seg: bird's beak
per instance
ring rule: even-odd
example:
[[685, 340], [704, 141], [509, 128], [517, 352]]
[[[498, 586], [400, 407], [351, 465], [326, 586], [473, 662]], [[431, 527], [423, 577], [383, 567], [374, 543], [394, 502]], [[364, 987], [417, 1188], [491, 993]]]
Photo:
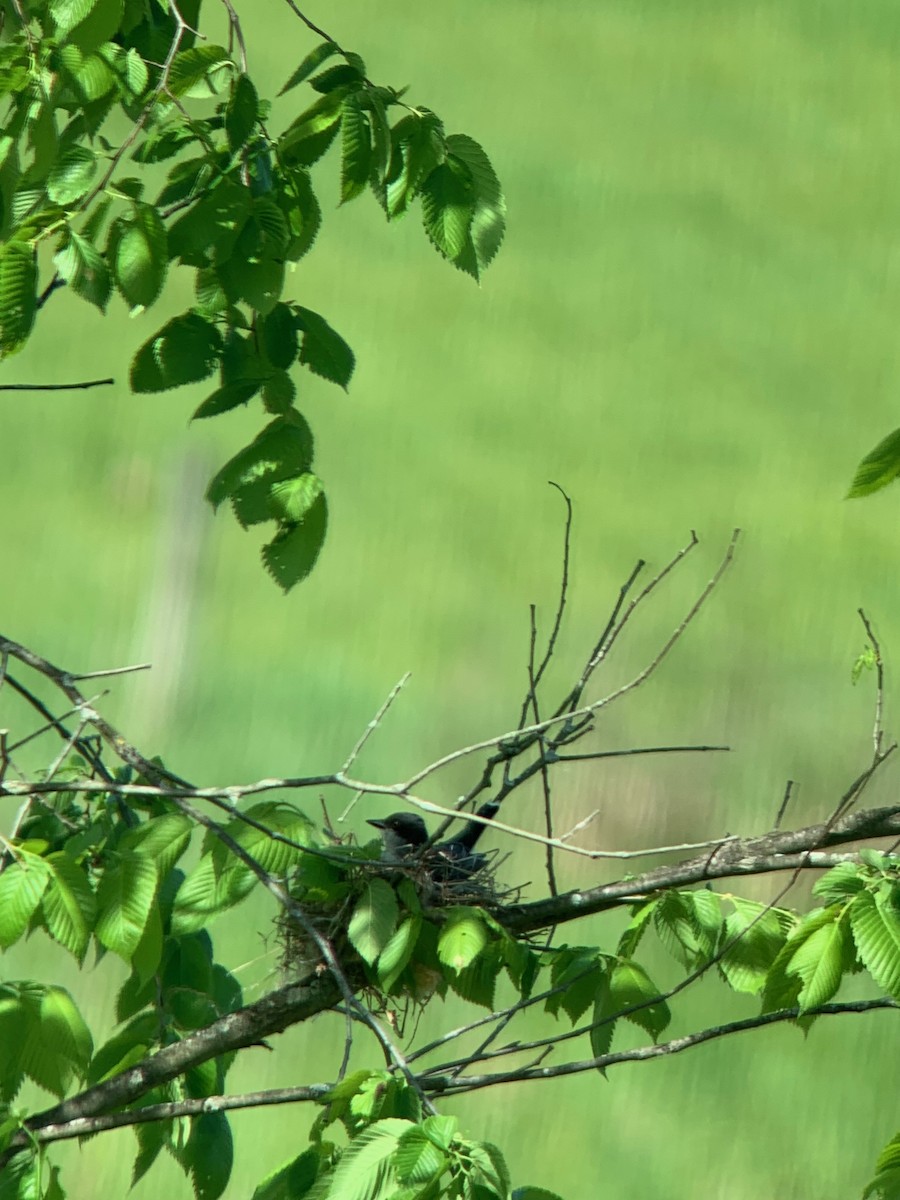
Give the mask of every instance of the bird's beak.
[[384, 829], [386, 826], [386, 822], [381, 819], [367, 819], [367, 823], [375, 827], [380, 830]]

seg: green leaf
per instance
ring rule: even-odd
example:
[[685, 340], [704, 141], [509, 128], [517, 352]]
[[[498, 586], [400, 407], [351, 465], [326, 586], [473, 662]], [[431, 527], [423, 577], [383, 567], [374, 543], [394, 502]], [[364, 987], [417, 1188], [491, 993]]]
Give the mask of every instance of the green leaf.
[[402, 1135], [413, 1127], [411, 1122], [395, 1118], [387, 1118], [373, 1123], [350, 1142], [328, 1180], [327, 1200], [383, 1200], [396, 1190], [396, 1178], [391, 1161]]
[[787, 970], [800, 976], [803, 986], [798, 997], [799, 1007], [804, 1011], [816, 1007], [830, 1000], [839, 988], [844, 971], [850, 966], [852, 959], [849, 930], [836, 907], [833, 920], [815, 930], [802, 943], [792, 957]]
[[304, 473], [311, 466], [313, 454], [313, 438], [308, 426], [299, 414], [283, 417], [276, 417], [251, 443], [236, 454], [214, 477], [207, 489], [206, 498], [215, 507], [247, 486], [258, 481], [274, 482]]
[[459, 265], [469, 244], [471, 227], [475, 211], [475, 193], [470, 174], [458, 159], [448, 160], [429, 173], [421, 188], [423, 221], [427, 236], [442, 256]]
[[310, 86], [319, 93], [325, 94], [339, 87], [358, 85], [363, 82], [363, 77], [358, 68], [346, 63], [331, 66], [310, 80]]
[[[243, 300], [258, 312], [265, 314], [273, 310], [279, 300], [284, 285], [284, 271], [283, 246], [269, 236], [260, 219], [261, 204], [257, 202], [256, 214], [246, 223], [238, 238], [232, 255], [218, 266], [219, 279], [232, 302]], [[273, 210], [283, 217], [275, 203], [270, 202], [269, 215]]]
[[297, 356], [298, 340], [296, 323], [290, 305], [280, 302], [261, 322], [262, 336], [266, 356], [272, 365], [280, 369], [286, 369], [291, 366]]
[[0, 875], [0, 948], [11, 946], [23, 936], [33, 915], [38, 908], [51, 877], [51, 867], [39, 856], [20, 849], [15, 860]]
[[252, 1200], [301, 1200], [311, 1189], [317, 1177], [320, 1160], [319, 1152], [314, 1148], [310, 1148], [266, 1177], [257, 1187], [253, 1193]]
[[655, 908], [661, 897], [657, 896], [649, 900], [638, 904], [632, 911], [632, 916], [627, 927], [621, 935], [617, 950], [619, 956], [625, 958], [631, 958], [638, 947], [647, 929]]
[[[595, 995], [589, 1036], [592, 1053], [595, 1058], [600, 1058], [606, 1055], [610, 1050], [616, 1027], [618, 1013], [617, 1006], [613, 1001], [610, 985], [610, 975], [605, 969]], [[598, 1066], [598, 1070], [605, 1075], [604, 1069]]]
[[150, 393], [163, 391], [208, 377], [215, 368], [222, 350], [221, 335], [214, 324], [195, 313], [189, 312], [172, 319], [147, 341], [138, 351], [132, 364], [130, 375], [131, 389], [137, 393]]
[[436, 115], [428, 110], [421, 109], [399, 121], [391, 131], [392, 147], [390, 161], [386, 175], [383, 202], [389, 218], [395, 218], [403, 214], [418, 193], [423, 179], [446, 160], [446, 149], [442, 123]]
[[405, 1185], [424, 1185], [441, 1176], [449, 1164], [448, 1156], [433, 1141], [429, 1139], [421, 1128], [413, 1127], [405, 1132], [400, 1138], [393, 1160], [393, 1164], [400, 1182]]
[[363, 192], [368, 183], [372, 162], [371, 134], [367, 115], [362, 111], [358, 95], [351, 93], [345, 97], [342, 106], [342, 154], [341, 177], [341, 202], [345, 203]]
[[288, 166], [308, 166], [315, 162], [327, 149], [336, 134], [340, 120], [342, 99], [346, 89], [338, 89], [322, 97], [303, 113], [284, 131], [278, 142], [278, 156]]
[[[75, 28], [69, 27], [68, 37], [84, 50], [88, 50], [107, 42], [117, 31], [121, 22], [123, 13], [123, 0], [92, 0], [89, 13], [75, 24]], [[70, 5], [63, 1], [71, 10], [81, 11], [83, 6], [79, 0], [70, 0]]]
[[224, 178], [201, 196], [184, 215], [174, 222], [169, 231], [168, 242], [169, 254], [190, 265], [203, 266], [209, 262], [220, 263], [227, 261], [235, 251], [237, 243], [252, 210], [252, 196], [249, 188], [231, 178]]
[[876, 892], [862, 891], [852, 902], [849, 909], [851, 926], [859, 957], [880, 988], [896, 999], [900, 999], [900, 915], [897, 899], [900, 889], [899, 885], [885, 883]]
[[46, 862], [51, 871], [51, 877], [42, 901], [44, 920], [50, 935], [81, 963], [86, 952], [96, 916], [96, 899], [85, 872], [66, 852], [58, 852], [48, 856]]
[[488, 944], [488, 932], [484, 922], [476, 909], [465, 907], [457, 907], [448, 910], [438, 938], [438, 956], [441, 962], [458, 972], [464, 970], [478, 957]]
[[108, 251], [116, 284], [123, 297], [132, 309], [147, 307], [157, 299], [164, 284], [168, 267], [168, 253], [166, 229], [160, 214], [152, 205], [136, 202], [130, 215], [117, 218], [111, 227]]
[[785, 912], [757, 902], [730, 896], [734, 911], [726, 917], [724, 940], [727, 947], [719, 963], [722, 975], [735, 991], [758, 995], [765, 985], [769, 973], [784, 945], [791, 928], [791, 916]]
[[92, 1057], [87, 1077], [89, 1084], [93, 1085], [132, 1066], [146, 1056], [150, 1048], [158, 1044], [161, 1034], [160, 1020], [158, 1012], [146, 1012], [137, 1015], [103, 1045]]
[[284, 525], [269, 544], [263, 547], [262, 558], [265, 567], [278, 586], [287, 591], [308, 576], [316, 562], [324, 542], [327, 529], [328, 513], [326, 496], [322, 493], [315, 501], [304, 520], [296, 525]]
[[[625, 1018], [645, 1030], [655, 1041], [670, 1023], [671, 1016], [668, 1004], [661, 996], [658, 988], [639, 964], [629, 960], [618, 960], [613, 966], [609, 980], [611, 1008]], [[626, 1011], [634, 1006], [634, 1012]]]
[[229, 146], [234, 154], [246, 144], [256, 125], [258, 114], [258, 95], [250, 77], [241, 73], [235, 80], [225, 113], [224, 122]]
[[546, 1012], [556, 1015], [561, 1008], [567, 1014], [574, 1025], [592, 1003], [604, 973], [604, 961], [593, 947], [576, 948], [561, 953], [554, 963], [551, 978], [552, 986], [557, 992], [546, 1000]]
[[299, 476], [271, 484], [270, 495], [273, 514], [280, 521], [291, 524], [299, 523], [307, 517], [313, 505], [322, 494], [323, 489], [322, 482], [317, 475], [308, 472]]
[[298, 305], [293, 305], [297, 326], [304, 334], [299, 360], [316, 374], [339, 385], [346, 390], [355, 367], [355, 358], [352, 350], [344, 340], [319, 314]]
[[377, 961], [377, 974], [378, 982], [385, 992], [389, 992], [410, 961], [421, 927], [422, 922], [420, 916], [412, 916], [403, 921], [387, 942]]
[[169, 812], [149, 819], [123, 836], [119, 844], [120, 849], [136, 852], [153, 859], [157, 864], [160, 877], [165, 877], [188, 847], [193, 829], [193, 824], [185, 815], [175, 812]]
[[[211, 834], [200, 859], [179, 888], [174, 904], [171, 924], [173, 934], [179, 936], [206, 928], [212, 918], [224, 912], [248, 895], [256, 883], [256, 875], [222, 843]], [[248, 808], [247, 815], [264, 828], [255, 828], [239, 818], [225, 825], [225, 831], [269, 874], [283, 877], [300, 858], [302, 851], [299, 847], [311, 843], [312, 828], [308, 819], [291, 805], [277, 802], [264, 802]], [[275, 840], [270, 832], [279, 833], [286, 841]]]
[[817, 880], [812, 889], [814, 894], [823, 898], [827, 904], [839, 903], [861, 892], [865, 887], [865, 879], [859, 866], [852, 862], [840, 863]]
[[366, 883], [349, 922], [348, 936], [351, 943], [366, 963], [372, 966], [387, 946], [396, 927], [399, 911], [396, 895], [386, 881], [375, 878]]
[[104, 873], [97, 892], [98, 917], [95, 929], [96, 938], [107, 948], [129, 963], [143, 936], [156, 897], [158, 882], [158, 868], [153, 860], [138, 853], [123, 853], [116, 864]]
[[217, 389], [199, 405], [192, 415], [191, 420], [208, 418], [228, 411], [248, 402], [261, 388], [261, 381], [237, 381], [224, 385]]
[[302, 168], [296, 167], [286, 173], [287, 183], [278, 196], [278, 201], [288, 222], [289, 238], [284, 254], [287, 260], [294, 262], [303, 257], [312, 246], [321, 224], [321, 209], [312, 187], [308, 172]]
[[885, 487], [900, 475], [900, 428], [888, 435], [862, 459], [858, 466], [846, 498], [857, 498], [869, 495]]
[[90, 241], [70, 229], [64, 236], [62, 245], [54, 257], [54, 264], [60, 276], [76, 294], [104, 311], [108, 302], [112, 285], [111, 277], [105, 258]]
[[86, 194], [97, 169], [96, 156], [88, 147], [72, 146], [56, 160], [47, 180], [47, 194], [54, 203], [65, 206], [73, 203]]
[[24, 241], [11, 240], [0, 246], [0, 359], [18, 351], [27, 339], [33, 324], [36, 308], [36, 261], [34, 248]]
[[20, 985], [19, 1016], [19, 1046], [22, 1069], [35, 1083], [61, 1097], [68, 1088], [73, 1076], [84, 1078], [92, 1051], [91, 1035], [72, 998], [65, 989], [34, 984]]
[[89, 15], [91, 11], [97, 4], [98, 0], [50, 0], [49, 7], [50, 14], [56, 26], [56, 34], [58, 38], [63, 39], [74, 28]]
[[542, 1188], [528, 1185], [513, 1190], [510, 1200], [563, 1200], [559, 1195]]
[[299, 66], [292, 74], [278, 94], [280, 96], [297, 86], [311, 76], [314, 71], [326, 60], [340, 51], [337, 44], [331, 41], [325, 41], [317, 46], [304, 58]]
[[218, 1200], [229, 1182], [233, 1165], [233, 1139], [226, 1113], [210, 1112], [193, 1119], [190, 1137], [180, 1156], [180, 1161], [190, 1174], [196, 1200]]
[[900, 1132], [881, 1150], [876, 1163], [876, 1174], [863, 1193], [863, 1200], [868, 1200], [869, 1197], [876, 1197], [880, 1200], [900, 1200]]
[[197, 94], [202, 97], [211, 93], [210, 77], [224, 66], [232, 67], [232, 63], [227, 50], [220, 46], [203, 44], [180, 52], [176, 55], [169, 72], [168, 81], [168, 90], [173, 96], [177, 97], [191, 93], [200, 86]]
[[487, 155], [479, 144], [467, 135], [453, 134], [445, 138], [449, 158], [465, 165], [474, 191], [474, 211], [470, 228], [469, 247], [471, 254], [464, 257], [456, 263], [477, 280], [496, 255], [504, 236], [506, 223], [506, 204], [499, 181]]

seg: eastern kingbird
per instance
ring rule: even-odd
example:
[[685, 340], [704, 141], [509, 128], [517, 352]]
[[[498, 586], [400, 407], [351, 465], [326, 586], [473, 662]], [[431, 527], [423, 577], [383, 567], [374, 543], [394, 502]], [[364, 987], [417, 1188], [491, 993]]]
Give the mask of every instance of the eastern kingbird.
[[[397, 862], [417, 857], [424, 850], [423, 858], [433, 878], [443, 881], [459, 881], [473, 876], [485, 866], [488, 860], [486, 855], [473, 850], [486, 827], [482, 822], [469, 820], [457, 836], [441, 842], [425, 850], [429, 839], [428, 830], [422, 817], [415, 813], [399, 812], [382, 819], [369, 819], [368, 823], [381, 831], [385, 859]], [[489, 820], [494, 817], [500, 806], [496, 802], [488, 802], [478, 810], [477, 816]]]

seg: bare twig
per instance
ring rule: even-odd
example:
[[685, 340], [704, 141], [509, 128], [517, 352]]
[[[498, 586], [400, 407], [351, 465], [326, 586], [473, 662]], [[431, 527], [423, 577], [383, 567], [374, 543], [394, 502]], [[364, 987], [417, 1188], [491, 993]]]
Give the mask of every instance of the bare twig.
[[82, 390], [96, 387], [114, 385], [115, 381], [112, 377], [78, 382], [55, 384], [0, 384], [0, 391], [49, 391]]

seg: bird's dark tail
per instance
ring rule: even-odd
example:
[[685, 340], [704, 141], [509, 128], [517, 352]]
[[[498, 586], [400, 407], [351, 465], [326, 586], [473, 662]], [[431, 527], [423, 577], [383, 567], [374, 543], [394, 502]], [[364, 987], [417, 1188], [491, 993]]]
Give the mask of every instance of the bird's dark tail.
[[469, 820], [458, 837], [451, 839], [469, 850], [473, 849], [487, 827], [482, 821], [491, 820], [496, 816], [500, 806], [498, 801], [488, 801], [476, 810], [476, 816], [483, 819], [481, 821]]

